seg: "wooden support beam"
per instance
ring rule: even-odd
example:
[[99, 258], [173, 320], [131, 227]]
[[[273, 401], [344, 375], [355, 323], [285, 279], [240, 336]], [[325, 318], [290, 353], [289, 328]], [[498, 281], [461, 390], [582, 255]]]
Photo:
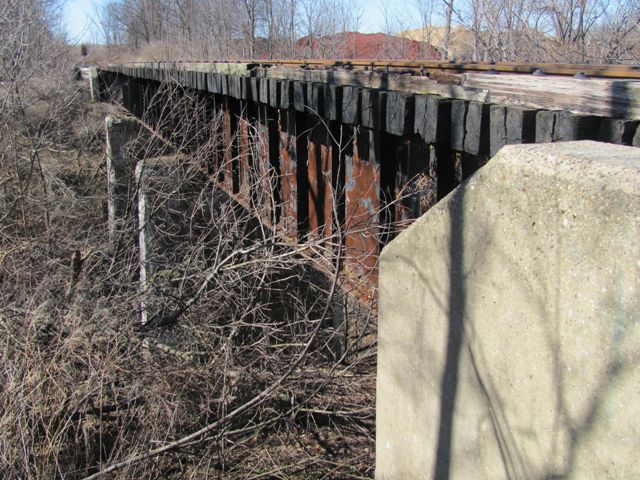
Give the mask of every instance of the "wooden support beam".
[[415, 113], [415, 96], [402, 92], [387, 92], [386, 124], [385, 128], [387, 132], [396, 135], [404, 135], [412, 132]]
[[451, 103], [451, 150], [464, 151], [465, 120], [467, 111], [468, 103], [462, 100], [453, 100]]
[[556, 119], [556, 124], [554, 129], [553, 138], [554, 141], [567, 141], [591, 139], [597, 139], [599, 131], [599, 122], [601, 120], [597, 117], [580, 115], [576, 115], [566, 111], [562, 111], [557, 114]]
[[506, 140], [507, 144], [534, 143], [536, 134], [536, 112], [535, 110], [514, 106], [507, 106], [506, 129]]
[[465, 122], [464, 151], [472, 155], [485, 154], [489, 152], [489, 137], [490, 123], [489, 114], [490, 108], [489, 104], [478, 102], [469, 102]]
[[552, 142], [554, 138], [554, 133], [556, 122], [558, 112], [553, 111], [541, 110], [536, 113], [536, 118], [535, 143], [545, 143]]
[[360, 93], [360, 88], [348, 86], [343, 88], [342, 111], [342, 122], [346, 124], [355, 125], [360, 123], [360, 112], [361, 108]]
[[605, 118], [601, 120], [598, 136], [599, 141], [617, 144], [629, 145], [633, 145], [633, 138], [640, 122], [636, 121], [629, 121], [618, 119]]
[[506, 106], [500, 105], [490, 105], [490, 156], [493, 157], [507, 142], [507, 133], [506, 128], [507, 114], [507, 110]]

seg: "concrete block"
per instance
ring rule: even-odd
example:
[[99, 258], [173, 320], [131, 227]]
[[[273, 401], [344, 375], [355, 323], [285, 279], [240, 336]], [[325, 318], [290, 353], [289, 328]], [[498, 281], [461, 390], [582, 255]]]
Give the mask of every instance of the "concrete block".
[[92, 102], [99, 102], [101, 98], [99, 77], [98, 71], [97, 67], [89, 67], [89, 76], [90, 96]]
[[126, 146], [140, 134], [140, 123], [132, 117], [124, 117], [108, 116], [105, 121], [106, 127], [106, 154], [107, 184], [108, 226], [109, 247], [113, 248], [118, 240], [120, 235], [125, 229], [131, 218], [127, 218], [127, 212], [131, 212], [131, 197], [133, 190], [133, 174], [135, 166], [135, 159], [127, 155]]
[[380, 258], [376, 442], [376, 479], [420, 479], [573, 478], [577, 479], [640, 478], [640, 416], [640, 262], [638, 255], [640, 232], [640, 152], [635, 148], [587, 141], [535, 145], [505, 146], [491, 161], [386, 246]]
[[135, 176], [137, 187], [140, 269], [141, 319], [143, 324], [153, 321], [160, 323], [168, 321], [175, 306], [175, 300], [164, 298], [163, 292], [172, 291], [171, 271], [181, 260], [185, 249], [179, 247], [189, 241], [197, 211], [197, 203], [201, 198], [202, 189], [206, 183], [206, 178], [200, 170], [189, 166], [188, 158], [180, 156], [168, 156], [148, 159], [138, 162], [135, 168]]

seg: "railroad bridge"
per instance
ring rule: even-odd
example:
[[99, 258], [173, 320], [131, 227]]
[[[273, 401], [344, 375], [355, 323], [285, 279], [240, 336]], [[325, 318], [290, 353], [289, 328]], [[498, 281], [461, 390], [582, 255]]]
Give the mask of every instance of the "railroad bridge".
[[[243, 205], [252, 206], [266, 198], [255, 189], [269, 189], [277, 199], [265, 220], [293, 242], [344, 230], [346, 271], [379, 287], [376, 435], [376, 477], [381, 479], [426, 478], [637, 478], [640, 473], [635, 456], [640, 446], [639, 346], [640, 338], [640, 149], [640, 91], [638, 67], [592, 67], [576, 65], [455, 64], [446, 63], [290, 61], [238, 63], [160, 62], [107, 66], [91, 79], [94, 96], [118, 96], [128, 110], [161, 133], [176, 126], [159, 123], [163, 84], [179, 86], [171, 94], [201, 99], [208, 105], [200, 121], [221, 115], [222, 153], [212, 160], [224, 168], [220, 186]], [[265, 184], [253, 181], [251, 171], [272, 175]]]
[[183, 94], [207, 100], [210, 115], [223, 112], [222, 138], [227, 157], [215, 160], [226, 163], [228, 171], [221, 185], [245, 205], [257, 196], [248, 190], [251, 168], [277, 172], [277, 188], [282, 209], [273, 213], [273, 221], [291, 241], [302, 240], [309, 234], [329, 234], [338, 222], [345, 227], [346, 258], [351, 271], [375, 284], [378, 252], [398, 228], [408, 225], [479, 168], [504, 145], [590, 139], [626, 145], [639, 145], [640, 88], [635, 80], [640, 74], [634, 67], [603, 68], [574, 65], [455, 64], [440, 62], [365, 62], [287, 61], [267, 63], [150, 62], [102, 67], [93, 85], [105, 95], [119, 93], [123, 106], [154, 129], [172, 128], [170, 124], [157, 125], [164, 102], [158, 100], [162, 83], [179, 85]]

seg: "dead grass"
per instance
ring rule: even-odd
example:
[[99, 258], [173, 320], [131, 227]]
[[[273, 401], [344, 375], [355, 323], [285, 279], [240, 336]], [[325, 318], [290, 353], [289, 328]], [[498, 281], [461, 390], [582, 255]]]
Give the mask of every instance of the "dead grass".
[[[288, 327], [297, 323], [255, 314], [258, 302], [243, 317], [237, 313], [247, 298], [260, 299], [261, 312], [274, 310], [253, 283], [236, 295], [230, 287], [243, 277], [230, 275], [181, 318], [180, 324], [150, 331], [141, 328], [138, 321], [137, 246], [130, 240], [115, 259], [108, 252], [106, 226], [103, 118], [113, 107], [89, 104], [86, 93], [80, 91], [60, 118], [49, 124], [47, 140], [40, 145], [38, 159], [42, 174], [35, 175], [25, 135], [33, 132], [31, 124], [13, 135], [14, 161], [0, 164], [2, 178], [12, 179], [3, 185], [0, 215], [8, 218], [0, 230], [0, 371], [3, 379], [0, 398], [0, 478], [84, 478], [116, 462], [172, 442], [225, 416], [276, 380], [302, 349], [275, 345], [274, 338], [283, 343], [305, 342], [311, 337], [307, 326], [297, 330]], [[374, 369], [370, 347], [368, 355], [346, 355], [338, 365], [327, 359], [320, 349], [313, 350], [272, 395], [196, 440], [142, 462], [132, 463], [111, 474], [107, 478], [369, 478], [373, 475]], [[296, 287], [285, 298], [295, 300], [297, 316], [317, 310], [319, 293]], [[42, 125], [44, 115], [33, 109], [29, 117], [33, 125]], [[158, 348], [168, 338], [174, 339], [173, 349]], [[28, 179], [28, 186], [20, 196], [19, 180]], [[193, 353], [188, 357], [176, 354], [181, 348]], [[17, 197], [17, 207], [8, 211]]]

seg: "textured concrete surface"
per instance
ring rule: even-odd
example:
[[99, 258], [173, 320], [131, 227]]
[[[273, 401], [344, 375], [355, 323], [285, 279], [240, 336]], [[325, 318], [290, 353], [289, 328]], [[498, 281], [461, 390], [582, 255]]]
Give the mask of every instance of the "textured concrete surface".
[[138, 215], [141, 307], [141, 323], [152, 321], [161, 322], [172, 314], [167, 310], [167, 304], [174, 305], [164, 295], [174, 287], [171, 272], [181, 261], [191, 238], [204, 239], [200, 226], [204, 206], [199, 204], [201, 193], [206, 180], [201, 172], [195, 168], [189, 168], [188, 159], [182, 156], [166, 156], [139, 161], [135, 168], [135, 177], [137, 184], [137, 211]]
[[551, 144], [508, 146], [464, 184], [449, 195], [383, 250], [380, 269], [380, 289], [376, 475], [377, 479], [448, 478], [455, 479], [640, 478], [640, 330], [640, 150], [586, 141]]
[[107, 116], [105, 120], [106, 132], [106, 155], [108, 202], [108, 226], [109, 236], [111, 247], [115, 244], [121, 231], [125, 228], [127, 211], [128, 211], [133, 180], [133, 171], [135, 167], [135, 159], [128, 155], [127, 145], [135, 139], [140, 133], [141, 128], [136, 119], [129, 117]]

